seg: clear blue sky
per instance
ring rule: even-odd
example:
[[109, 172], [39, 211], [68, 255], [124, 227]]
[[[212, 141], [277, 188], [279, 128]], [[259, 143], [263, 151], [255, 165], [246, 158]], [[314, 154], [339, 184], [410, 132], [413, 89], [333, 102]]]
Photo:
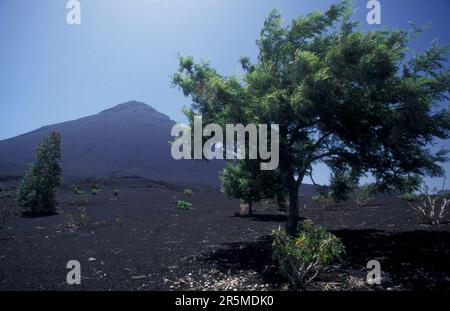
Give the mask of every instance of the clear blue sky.
[[[41, 126], [74, 119], [93, 114], [119, 103], [134, 99], [146, 102], [177, 121], [185, 122], [181, 107], [190, 103], [188, 99], [183, 97], [180, 91], [170, 87], [170, 75], [177, 70], [177, 54], [192, 55], [199, 59], [208, 60], [224, 74], [231, 74], [238, 71], [238, 60], [243, 54], [255, 59], [257, 52], [255, 43], [264, 20], [273, 8], [280, 8], [286, 21], [316, 9], [324, 9], [338, 1], [324, 0], [98, 0], [81, 0], [82, 25], [67, 25], [66, 20], [66, 0], [0, 0], [0, 140], [33, 130]], [[413, 21], [420, 25], [432, 21], [434, 26], [417, 42], [416, 48], [425, 47], [433, 38], [440, 37], [443, 43], [450, 43], [450, 0], [382, 0], [382, 26], [408, 27], [408, 21]], [[369, 29], [380, 26], [369, 26], [366, 22], [366, 0], [356, 0], [356, 19], [362, 22], [362, 28]], [[325, 179], [325, 171], [320, 170], [319, 179]]]

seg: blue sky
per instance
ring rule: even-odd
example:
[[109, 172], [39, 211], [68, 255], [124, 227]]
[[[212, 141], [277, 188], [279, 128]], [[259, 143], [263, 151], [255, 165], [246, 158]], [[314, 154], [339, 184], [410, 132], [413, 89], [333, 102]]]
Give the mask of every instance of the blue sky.
[[[264, 20], [273, 8], [280, 8], [287, 22], [301, 14], [306, 14], [316, 9], [324, 9], [338, 1], [324, 0], [97, 0], [81, 0], [81, 25], [67, 25], [66, 20], [66, 0], [0, 0], [0, 86], [0, 139], [12, 137], [46, 125], [74, 119], [93, 114], [122, 102], [134, 99], [144, 101], [179, 122], [185, 122], [181, 107], [191, 102], [178, 90], [170, 87], [170, 77], [177, 69], [177, 55], [192, 55], [199, 59], [207, 60], [223, 74], [232, 74], [239, 71], [238, 60], [243, 54], [255, 59], [257, 52], [255, 43]], [[433, 38], [440, 37], [442, 43], [450, 43], [450, 0], [381, 0], [382, 10], [382, 26], [409, 27], [408, 20], [420, 25], [432, 21], [432, 28], [415, 43], [415, 48], [424, 48]], [[355, 4], [357, 11], [354, 18], [361, 21], [363, 29], [378, 28], [366, 24], [366, 0], [356, 0]], [[319, 170], [319, 180], [325, 179], [325, 170]]]

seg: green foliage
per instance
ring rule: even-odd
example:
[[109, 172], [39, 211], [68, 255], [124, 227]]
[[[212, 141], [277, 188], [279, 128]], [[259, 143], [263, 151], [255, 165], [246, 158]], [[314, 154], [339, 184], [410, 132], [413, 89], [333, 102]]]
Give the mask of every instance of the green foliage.
[[0, 195], [0, 199], [2, 199], [11, 198], [12, 196], [12, 195], [11, 191], [2, 191], [2, 193]]
[[92, 195], [96, 195], [102, 191], [102, 189], [98, 186], [93, 186], [91, 189], [91, 193]]
[[88, 215], [87, 217], [86, 206], [84, 205], [82, 205], [78, 207], [78, 216], [80, 223], [85, 223], [85, 220], [86, 222]]
[[193, 204], [183, 200], [178, 200], [177, 203], [178, 208], [185, 210], [191, 210], [193, 208]]
[[73, 194], [80, 195], [84, 194], [85, 192], [79, 189], [78, 186], [74, 186], [72, 189]]
[[[350, 19], [353, 10], [349, 0], [330, 7], [326, 12], [317, 12], [296, 18], [284, 27], [279, 11], [273, 11], [266, 20], [257, 43], [259, 54], [255, 62], [246, 57], [240, 58], [244, 75], [224, 76], [205, 62], [196, 63], [193, 57], [180, 57], [178, 72], [173, 75], [173, 84], [181, 89], [185, 96], [190, 96], [193, 103], [184, 110], [191, 124], [195, 115], [201, 115], [205, 124], [217, 123], [225, 128], [224, 124], [278, 124], [280, 137], [280, 162], [277, 170], [263, 173], [248, 160], [232, 161], [240, 168], [224, 173], [225, 192], [246, 201], [260, 200], [265, 194], [276, 195], [280, 190], [294, 199], [305, 176], [311, 175], [318, 163], [326, 164], [333, 174], [331, 187], [336, 200], [341, 200], [366, 173], [372, 174], [380, 191], [415, 189], [424, 175], [439, 176], [444, 173], [439, 164], [447, 160], [445, 151], [435, 152], [427, 146], [435, 138], [446, 140], [450, 137], [450, 109], [442, 109], [450, 87], [450, 73], [445, 62], [450, 46], [442, 46], [435, 42], [426, 52], [419, 52], [412, 58], [408, 46], [420, 31], [406, 31], [401, 29], [365, 31], [355, 29], [357, 24]], [[288, 228], [290, 234], [296, 233], [298, 200], [291, 200]], [[268, 184], [259, 181], [266, 178], [276, 181]]]
[[183, 193], [189, 196], [192, 196], [193, 195], [193, 191], [191, 189], [187, 188], [185, 189], [184, 189]]
[[325, 268], [334, 261], [340, 259], [344, 252], [344, 246], [338, 238], [321, 227], [307, 220], [295, 238], [288, 236], [284, 230], [279, 229], [272, 232], [273, 244], [272, 243], [273, 257], [281, 272], [295, 288], [303, 289], [317, 276], [321, 269]]
[[314, 195], [310, 198], [313, 200], [313, 201], [319, 203], [321, 201], [322, 197], [322, 195], [318, 194]]
[[357, 207], [359, 207], [363, 206], [367, 204], [375, 198], [377, 191], [378, 190], [376, 185], [372, 184], [367, 184], [360, 186], [356, 191], [355, 196], [355, 200], [354, 198]]
[[75, 215], [70, 214], [65, 216], [66, 224], [66, 228], [67, 228], [72, 231], [81, 227], [85, 226], [88, 220], [88, 215], [87, 210], [88, 200], [86, 196], [81, 196], [72, 203], [77, 207], [77, 211]]
[[230, 197], [242, 200], [246, 204], [250, 205], [263, 199], [272, 199], [276, 198], [278, 206], [284, 209], [286, 193], [283, 187], [276, 185], [283, 185], [280, 176], [272, 172], [260, 171], [253, 167], [259, 165], [258, 161], [246, 160], [248, 161], [241, 161], [235, 164], [229, 162], [224, 170], [220, 173], [221, 187], [222, 192]]
[[412, 202], [418, 199], [420, 197], [417, 194], [413, 193], [406, 193], [404, 194], [403, 194], [399, 196], [400, 198], [401, 199], [408, 202]]
[[319, 203], [326, 208], [329, 209], [337, 205], [338, 202], [336, 200], [333, 194], [333, 192], [329, 191], [325, 191], [321, 193], [313, 196], [312, 199], [314, 201]]
[[251, 177], [251, 172], [247, 170], [243, 169], [242, 163], [237, 165], [229, 165], [221, 172], [220, 177], [222, 184], [222, 192], [233, 198], [242, 199], [246, 203], [251, 203], [260, 199], [260, 192], [253, 181]]
[[57, 201], [56, 188], [61, 185], [62, 180], [61, 175], [61, 169], [59, 163], [61, 156], [61, 139], [59, 133], [53, 132], [38, 146], [36, 154], [37, 158], [36, 162], [29, 167], [22, 181], [18, 191], [18, 200], [22, 206], [27, 207], [31, 213], [56, 213]]

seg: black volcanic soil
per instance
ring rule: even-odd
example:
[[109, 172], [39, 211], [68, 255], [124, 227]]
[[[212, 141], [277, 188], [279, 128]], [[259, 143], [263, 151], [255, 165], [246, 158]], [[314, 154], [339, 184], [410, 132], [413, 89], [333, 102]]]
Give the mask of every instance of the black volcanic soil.
[[[152, 181], [140, 178], [123, 178], [111, 180], [86, 180], [78, 185], [86, 194], [74, 194], [69, 184], [59, 190], [60, 211], [58, 215], [34, 218], [20, 216], [18, 207], [12, 198], [3, 198], [3, 205], [17, 212], [0, 231], [0, 290], [147, 290], [208, 289], [281, 290], [289, 288], [271, 261], [269, 235], [273, 228], [284, 226], [285, 215], [269, 204], [259, 204], [253, 217], [235, 216], [239, 203], [227, 198], [216, 189], [191, 187], [194, 193], [191, 197], [183, 193], [185, 186]], [[357, 208], [348, 203], [328, 210], [305, 197], [301, 198], [301, 215], [323, 225], [341, 238], [346, 248], [346, 260], [323, 272], [308, 289], [317, 290], [351, 289], [360, 290], [430, 290], [450, 290], [450, 224], [433, 227], [419, 224], [415, 213], [393, 197], [380, 196], [369, 206]], [[380, 286], [368, 286], [365, 282], [367, 272], [366, 263], [372, 259], [380, 260], [383, 280]], [[67, 262], [73, 259], [81, 261], [82, 285], [66, 285]], [[179, 210], [174, 202], [179, 199], [189, 200], [195, 207], [191, 210]], [[3, 181], [0, 185], [3, 197], [14, 182]], [[78, 207], [86, 198], [87, 202], [84, 221]], [[96, 195], [90, 193], [94, 183], [103, 190]], [[121, 190], [117, 196], [112, 193], [115, 188]]]

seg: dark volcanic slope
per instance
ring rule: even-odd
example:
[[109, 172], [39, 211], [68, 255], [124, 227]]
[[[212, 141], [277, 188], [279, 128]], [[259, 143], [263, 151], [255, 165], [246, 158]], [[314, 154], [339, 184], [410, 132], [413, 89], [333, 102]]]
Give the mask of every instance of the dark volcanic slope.
[[34, 157], [34, 150], [41, 140], [52, 131], [61, 132], [63, 145], [63, 158], [62, 163], [65, 177], [73, 177], [100, 176], [105, 174], [126, 175], [135, 175], [162, 180], [198, 183], [217, 182], [218, 171], [222, 165], [217, 160], [209, 163], [190, 160], [173, 160], [170, 153], [170, 131], [175, 122], [165, 115], [160, 113], [153, 108], [141, 102], [131, 101], [106, 110], [98, 114], [76, 120], [43, 127], [32, 132], [9, 139], [0, 142], [0, 175], [21, 175]]

